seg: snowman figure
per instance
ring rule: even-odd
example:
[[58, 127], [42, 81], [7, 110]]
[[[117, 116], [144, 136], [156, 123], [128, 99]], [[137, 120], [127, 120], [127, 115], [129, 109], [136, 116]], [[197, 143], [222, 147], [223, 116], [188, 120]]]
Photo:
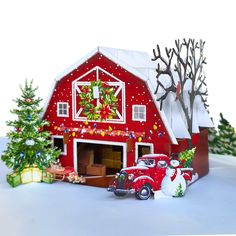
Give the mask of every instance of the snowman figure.
[[182, 175], [179, 165], [180, 164], [178, 160], [171, 160], [171, 163], [170, 161], [171, 166], [166, 169], [166, 175], [163, 179], [161, 185], [161, 191], [167, 196], [179, 197], [183, 196], [186, 190], [186, 182], [183, 176]]

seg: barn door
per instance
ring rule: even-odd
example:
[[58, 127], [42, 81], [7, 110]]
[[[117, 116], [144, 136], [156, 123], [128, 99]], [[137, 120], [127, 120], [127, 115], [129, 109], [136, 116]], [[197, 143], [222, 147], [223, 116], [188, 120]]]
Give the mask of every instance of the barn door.
[[96, 67], [91, 70], [73, 82], [72, 86], [73, 96], [73, 120], [84, 121], [86, 120], [91, 121], [101, 122], [103, 121], [117, 123], [125, 123], [125, 84], [120, 80], [106, 71], [99, 67]]

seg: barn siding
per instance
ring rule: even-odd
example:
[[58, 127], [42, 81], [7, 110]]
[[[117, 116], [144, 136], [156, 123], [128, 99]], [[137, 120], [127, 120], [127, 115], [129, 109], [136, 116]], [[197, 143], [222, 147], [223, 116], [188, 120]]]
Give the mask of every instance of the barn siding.
[[[161, 153], [170, 154], [170, 149], [171, 143], [166, 129], [162, 121], [159, 113], [154, 103], [146, 85], [145, 82], [140, 79], [99, 53], [96, 54], [76, 69], [58, 81], [44, 116], [51, 124], [49, 129], [53, 135], [63, 135], [63, 131], [58, 131], [58, 127], [65, 126], [63, 127], [70, 128], [93, 127], [94, 123], [97, 123], [97, 129], [108, 129], [109, 125], [114, 130], [125, 130], [127, 127], [129, 131], [141, 132], [145, 132], [145, 137], [143, 137], [142, 142], [153, 143], [154, 145], [154, 152]], [[72, 120], [72, 82], [96, 66], [99, 66], [119, 79], [125, 82], [126, 110], [126, 124], [119, 124], [102, 122], [89, 122], [87, 126], [84, 122]], [[81, 134], [80, 132], [76, 132], [74, 137], [71, 136], [71, 132], [69, 131], [70, 138], [67, 147], [67, 156], [62, 156], [61, 160], [63, 165], [73, 166], [73, 138], [122, 142], [126, 142], [128, 137], [117, 136], [113, 137], [107, 134], [103, 137], [99, 134]], [[132, 121], [132, 104], [146, 105], [146, 122]], [[57, 102], [68, 102], [70, 107], [69, 110], [69, 118], [57, 117]], [[131, 152], [127, 153], [127, 165], [130, 166], [134, 164], [135, 155], [134, 144]], [[153, 125], [158, 126], [157, 130], [153, 129]], [[136, 138], [133, 143], [138, 140]]]

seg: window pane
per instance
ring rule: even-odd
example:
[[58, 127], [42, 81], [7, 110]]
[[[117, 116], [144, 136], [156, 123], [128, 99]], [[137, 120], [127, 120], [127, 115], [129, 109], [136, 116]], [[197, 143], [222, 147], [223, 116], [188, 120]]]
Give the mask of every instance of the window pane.
[[139, 117], [140, 119], [144, 119], [144, 113], [139, 113]]
[[139, 118], [138, 113], [134, 113], [134, 119], [138, 119]]
[[139, 111], [140, 113], [144, 113], [145, 107], [139, 107]]
[[139, 107], [138, 106], [134, 106], [134, 111], [135, 113], [139, 111]]
[[53, 142], [54, 147], [58, 147], [59, 150], [60, 148], [61, 152], [64, 152], [64, 145], [63, 138], [55, 138], [54, 137]]

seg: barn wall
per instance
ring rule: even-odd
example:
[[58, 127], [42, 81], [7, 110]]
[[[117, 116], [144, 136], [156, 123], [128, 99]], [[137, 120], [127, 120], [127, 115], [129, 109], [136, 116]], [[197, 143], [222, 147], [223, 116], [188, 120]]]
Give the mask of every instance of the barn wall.
[[[208, 149], [208, 129], [204, 128], [206, 129], [201, 129], [199, 134], [193, 134], [192, 138], [193, 142], [193, 146], [197, 148], [196, 149], [194, 157], [192, 164], [192, 166], [194, 169], [194, 171], [198, 173], [199, 177], [201, 177], [205, 175], [209, 172], [209, 168]], [[172, 145], [172, 153], [178, 153], [187, 149], [188, 149], [188, 141], [186, 140], [178, 140], [179, 145]]]
[[[145, 132], [145, 136], [142, 138], [142, 142], [154, 143], [154, 151], [157, 153], [161, 153], [170, 154], [170, 139], [167, 132], [145, 83], [144, 82], [104, 56], [98, 53], [83, 64], [60, 80], [57, 84], [54, 90], [46, 112], [44, 118], [48, 120], [51, 124], [49, 130], [55, 135], [63, 135], [64, 131], [60, 131], [60, 127], [64, 127], [68, 128], [70, 137], [67, 146], [67, 156], [63, 156], [61, 159], [63, 165], [73, 166], [73, 139], [76, 138], [83, 139], [100, 140], [120, 142], [126, 142], [128, 137], [118, 136], [110, 136], [108, 129], [109, 125], [114, 130], [125, 130], [137, 132]], [[120, 124], [101, 122], [90, 122], [86, 125], [84, 122], [72, 120], [72, 82], [96, 66], [98, 66], [125, 82], [126, 112], [126, 124]], [[146, 122], [132, 121], [132, 104], [146, 105]], [[75, 132], [73, 138], [71, 128], [94, 128], [94, 123], [96, 123], [98, 129], [106, 129], [105, 137], [100, 134], [96, 134], [96, 132], [89, 134], [83, 134], [80, 132]], [[68, 102], [70, 107], [69, 110], [69, 118], [57, 117], [57, 102]], [[135, 152], [133, 144], [133, 149], [127, 154], [127, 166], [133, 165], [134, 161]], [[133, 141], [134, 144], [138, 139], [138, 136]], [[93, 81], [96, 78], [92, 78]]]
[[209, 173], [209, 167], [208, 148], [208, 129], [202, 129], [199, 136], [198, 142], [196, 146], [196, 152], [193, 161], [192, 165], [194, 169], [198, 174], [201, 177]]

